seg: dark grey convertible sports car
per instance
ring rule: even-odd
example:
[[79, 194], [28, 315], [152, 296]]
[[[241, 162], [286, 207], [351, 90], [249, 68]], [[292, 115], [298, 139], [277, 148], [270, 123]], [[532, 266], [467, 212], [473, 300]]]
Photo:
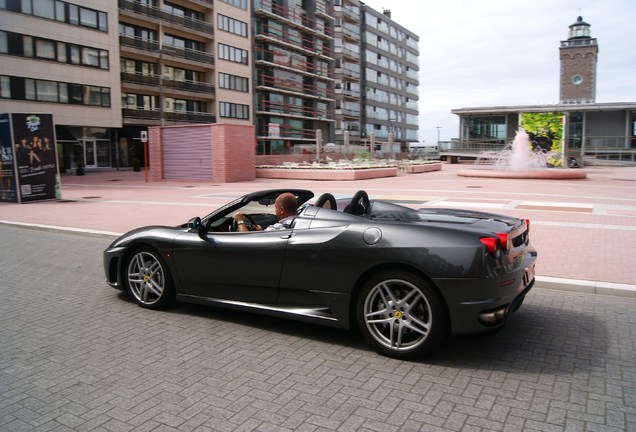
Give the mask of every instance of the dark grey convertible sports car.
[[[534, 282], [534, 270], [537, 253], [529, 242], [529, 222], [508, 216], [453, 209], [415, 209], [380, 200], [370, 200], [366, 192], [360, 190], [351, 198], [336, 200], [332, 194], [324, 194], [312, 201], [314, 194], [307, 190], [268, 190], [248, 194], [202, 218], [195, 218], [179, 227], [145, 227], [126, 233], [104, 251], [104, 266], [108, 285], [127, 290], [139, 305], [148, 308], [164, 307], [175, 301], [202, 303], [290, 318], [344, 328], [358, 327], [365, 338], [379, 353], [398, 358], [414, 358], [431, 351], [449, 334], [480, 333], [500, 327], [521, 304]], [[264, 228], [277, 222], [274, 212], [275, 198], [286, 191], [297, 196], [299, 208], [291, 228], [277, 231], [238, 232], [233, 214], [240, 210], [251, 224]]]

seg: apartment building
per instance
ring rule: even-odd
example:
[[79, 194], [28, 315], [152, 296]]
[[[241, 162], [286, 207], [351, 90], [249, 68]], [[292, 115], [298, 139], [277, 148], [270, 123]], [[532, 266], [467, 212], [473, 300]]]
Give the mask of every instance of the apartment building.
[[[417, 141], [418, 37], [392, 21], [389, 13], [377, 12], [356, 0], [89, 0], [0, 0], [0, 56], [13, 57], [0, 63], [3, 103], [5, 112], [53, 112], [63, 157], [62, 168], [75, 168], [79, 163], [89, 168], [134, 166], [144, 164], [141, 137], [149, 126], [195, 123], [230, 123], [256, 126], [256, 155], [296, 155], [312, 151], [319, 130], [323, 143], [367, 144], [372, 134], [378, 142], [387, 141], [390, 131], [404, 149], [409, 141]], [[174, 151], [187, 153], [188, 149], [175, 144]]]
[[[251, 54], [250, 0], [118, 0], [119, 14], [118, 32], [120, 41], [123, 126], [118, 139], [122, 166], [137, 164], [142, 155], [141, 134], [148, 126], [165, 126], [188, 123], [224, 123], [252, 124]], [[170, 148], [182, 154], [191, 150], [175, 142]]]
[[117, 6], [115, 2], [96, 0], [68, 1], [53, 0], [0, 0], [0, 86], [1, 112], [14, 113], [52, 113], [56, 124], [58, 159], [62, 170], [82, 165], [89, 167], [108, 167], [113, 165], [114, 157], [112, 150], [117, 131], [122, 125], [118, 48], [119, 43], [115, 29], [117, 25]]
[[361, 6], [359, 0], [335, 0], [335, 39], [334, 43], [335, 65], [335, 94], [336, 100], [335, 123], [335, 142], [339, 144], [354, 145], [360, 145], [362, 136], [362, 70], [361, 65], [362, 61], [361, 46]]
[[316, 131], [320, 129], [324, 142], [333, 141], [334, 113], [334, 59], [333, 54], [334, 22], [332, 2], [324, 0], [254, 0], [254, 51], [253, 55], [255, 66], [255, 100], [257, 139], [257, 155], [298, 153], [314, 147]]
[[373, 135], [377, 141], [388, 141], [391, 133], [396, 147], [399, 142], [399, 148], [390, 148], [384, 147], [385, 151], [393, 152], [400, 151], [408, 151], [408, 142], [418, 142], [418, 121], [419, 51], [418, 47], [419, 39], [417, 35], [393, 21], [389, 10], [378, 12], [362, 3], [361, 7], [362, 23], [361, 29], [362, 51], [362, 125], [361, 136], [368, 140]]

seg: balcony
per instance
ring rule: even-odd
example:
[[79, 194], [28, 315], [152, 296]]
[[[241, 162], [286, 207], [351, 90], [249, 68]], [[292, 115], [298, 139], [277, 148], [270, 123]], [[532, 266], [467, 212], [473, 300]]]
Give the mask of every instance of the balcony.
[[152, 57], [156, 58], [161, 54], [179, 59], [191, 60], [196, 62], [203, 63], [208, 67], [214, 64], [214, 56], [206, 52], [189, 49], [180, 48], [168, 45], [160, 46], [158, 41], [125, 35], [120, 34], [119, 36], [120, 46], [129, 48], [133, 48], [148, 52]]
[[258, 0], [254, 2], [254, 13], [257, 15], [266, 15], [278, 20], [283, 19], [290, 25], [295, 26], [314, 33], [315, 35], [333, 38], [333, 32], [332, 28], [328, 28], [320, 27], [317, 21], [307, 18], [305, 10], [299, 8], [289, 7], [285, 7], [277, 4], [271, 0]]
[[317, 77], [330, 81], [334, 80], [330, 76], [331, 70], [327, 67], [316, 66], [315, 64], [305, 61], [304, 62], [294, 58], [288, 53], [284, 51], [272, 51], [266, 50], [261, 47], [257, 47], [255, 53], [256, 59], [256, 63], [261, 65], [269, 63], [270, 64], [278, 65], [295, 73], [301, 73]]
[[318, 108], [268, 101], [262, 101], [257, 108], [259, 114], [268, 114], [272, 113], [280, 116], [281, 115], [292, 117], [297, 117], [305, 119], [333, 119], [333, 114], [332, 110], [316, 109]]
[[[135, 0], [118, 0], [118, 8], [123, 11], [130, 11], [136, 14], [142, 15], [145, 17], [149, 17], [190, 29], [195, 30], [209, 34], [213, 32], [214, 28], [212, 24], [199, 20], [179, 15], [172, 14], [154, 6], [150, 6]], [[211, 0], [209, 4], [213, 4]]]
[[160, 110], [154, 109], [128, 108], [124, 108], [122, 112], [124, 119], [129, 119], [153, 121], [161, 121], [162, 115], [164, 121], [179, 123], [215, 123], [216, 119], [215, 115], [210, 113], [194, 112], [180, 112], [164, 111], [163, 114]]
[[164, 78], [161, 80], [159, 76], [155, 75], [150, 75], [138, 73], [128, 73], [124, 72], [120, 74], [122, 82], [154, 87], [158, 87], [161, 85], [168, 89], [174, 89], [189, 92], [214, 96], [215, 92], [215, 86], [205, 83], [190, 81], [185, 80], [185, 81], [172, 80]]
[[355, 8], [343, 6], [342, 11], [343, 17], [349, 21], [352, 21], [358, 23], [360, 22], [360, 13], [358, 8], [354, 9]]
[[180, 48], [168, 45], [163, 45], [161, 50], [162, 54], [194, 61], [204, 63], [209, 66], [214, 65], [214, 56], [206, 52], [197, 50]]
[[159, 50], [159, 45], [158, 41], [136, 37], [119, 34], [119, 38], [120, 46], [138, 49], [155, 53]]
[[347, 48], [343, 48], [343, 56], [356, 61], [359, 61], [361, 57], [359, 52], [357, 52], [353, 50]]
[[333, 99], [333, 92], [328, 89], [319, 87], [293, 80], [278, 79], [273, 77], [264, 75], [259, 78], [257, 86], [262, 87], [266, 87], [268, 90], [273, 88], [298, 95], [302, 97], [321, 98]]
[[296, 35], [292, 35], [286, 31], [281, 31], [277, 29], [271, 29], [266, 25], [259, 25], [259, 32], [256, 36], [257, 40], [269, 39], [280, 45], [293, 49], [297, 49], [301, 51], [306, 55], [316, 55], [325, 57], [331, 60], [333, 59], [333, 54], [329, 47], [324, 45], [318, 45], [315, 41], [302, 37], [298, 38]]

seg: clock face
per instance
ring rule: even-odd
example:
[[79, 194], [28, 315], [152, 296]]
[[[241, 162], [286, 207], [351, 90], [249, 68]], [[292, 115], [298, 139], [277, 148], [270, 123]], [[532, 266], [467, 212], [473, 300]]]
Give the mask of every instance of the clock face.
[[578, 85], [582, 83], [583, 81], [583, 77], [580, 75], [577, 74], [572, 76], [571, 81], [574, 85]]

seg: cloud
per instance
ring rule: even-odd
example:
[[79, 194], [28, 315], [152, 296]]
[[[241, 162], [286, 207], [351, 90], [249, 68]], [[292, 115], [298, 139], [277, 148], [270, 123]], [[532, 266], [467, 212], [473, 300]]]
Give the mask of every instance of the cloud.
[[443, 141], [458, 136], [458, 118], [449, 112], [455, 108], [483, 106], [541, 104], [557, 103], [559, 96], [559, 42], [567, 39], [569, 27], [580, 14], [591, 27], [592, 37], [598, 38], [599, 54], [597, 70], [597, 102], [636, 101], [636, 52], [633, 48], [633, 24], [636, 20], [636, 0], [581, 0], [575, 5], [569, 0], [538, 0], [523, 3], [506, 0], [448, 0], [436, 2], [417, 0], [362, 0], [369, 6], [379, 11], [385, 8], [391, 9], [392, 20], [419, 35], [420, 99], [420, 138], [430, 142], [437, 140], [437, 125], [442, 127], [440, 134]]

